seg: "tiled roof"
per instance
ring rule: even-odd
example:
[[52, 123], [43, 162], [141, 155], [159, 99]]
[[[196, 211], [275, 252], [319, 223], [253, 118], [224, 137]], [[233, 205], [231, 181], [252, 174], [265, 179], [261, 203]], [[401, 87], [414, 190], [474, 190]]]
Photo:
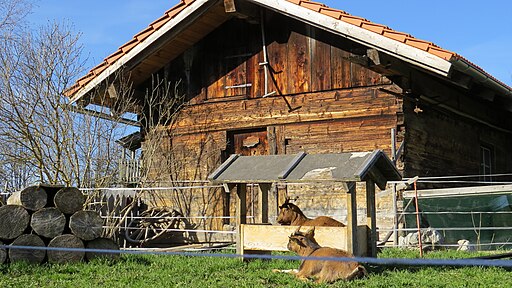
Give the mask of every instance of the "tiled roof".
[[[359, 27], [413, 47], [420, 49], [447, 61], [455, 59], [462, 59], [472, 66], [501, 84], [507, 86], [487, 73], [482, 69], [456, 53], [442, 48], [430, 42], [415, 38], [409, 34], [393, 30], [387, 26], [375, 23], [363, 18], [351, 15], [344, 11], [328, 7], [324, 4], [312, 1], [304, 0], [284, 0], [319, 13]], [[112, 54], [104, 59], [102, 63], [93, 68], [87, 75], [77, 80], [73, 86], [66, 90], [65, 95], [71, 97], [82, 88], [115, 62], [160, 28], [184, 9], [197, 0], [182, 0], [177, 5], [165, 12], [163, 16], [153, 22], [145, 29], [137, 34], [129, 41]]]
[[297, 0], [285, 0], [320, 13], [373, 32], [394, 40], [404, 43], [408, 45], [425, 51], [448, 61], [453, 57], [458, 55], [455, 53], [445, 49], [443, 49], [433, 43], [415, 38], [409, 34], [393, 30], [387, 26], [375, 23], [363, 18], [351, 15], [341, 10], [330, 8], [324, 4], [311, 1]]
[[185, 8], [191, 4], [196, 0], [181, 0], [179, 3], [164, 13], [164, 15], [154, 21], [145, 29], [137, 34], [129, 41], [123, 45], [116, 51], [107, 57], [98, 65], [93, 68], [84, 76], [76, 81], [73, 86], [72, 86], [65, 91], [65, 95], [69, 97], [73, 95], [86, 85], [106, 69], [140, 43], [146, 39], [178, 14]]

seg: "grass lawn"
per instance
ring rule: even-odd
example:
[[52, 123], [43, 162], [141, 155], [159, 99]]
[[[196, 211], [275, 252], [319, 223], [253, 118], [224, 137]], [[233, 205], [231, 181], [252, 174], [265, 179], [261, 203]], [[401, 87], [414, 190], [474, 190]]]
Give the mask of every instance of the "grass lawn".
[[[302, 282], [295, 279], [292, 275], [272, 272], [272, 269], [287, 269], [298, 268], [300, 261], [274, 260], [254, 260], [246, 263], [233, 258], [201, 257], [156, 255], [122, 255], [118, 261], [97, 260], [92, 262], [66, 265], [31, 265], [20, 263], [0, 265], [0, 287], [156, 287], [199, 287], [203, 288], [218, 287], [382, 287], [510, 287], [512, 283], [512, 273], [502, 268], [484, 268], [474, 267], [464, 268], [426, 267], [422, 268], [408, 267], [368, 267], [369, 277], [349, 282], [339, 281], [330, 285], [318, 285], [311, 282]], [[418, 258], [418, 251], [406, 251], [394, 249], [386, 249], [378, 256], [385, 258]], [[454, 259], [475, 256], [479, 254], [451, 251], [427, 253], [424, 258], [445, 258]]]

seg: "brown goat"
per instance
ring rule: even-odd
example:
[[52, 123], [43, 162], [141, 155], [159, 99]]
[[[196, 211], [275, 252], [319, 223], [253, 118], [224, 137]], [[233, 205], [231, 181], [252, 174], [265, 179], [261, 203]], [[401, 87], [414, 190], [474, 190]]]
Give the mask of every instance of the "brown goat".
[[330, 217], [324, 216], [320, 216], [313, 219], [306, 217], [299, 207], [289, 202], [290, 198], [286, 197], [285, 201], [280, 207], [280, 212], [277, 219], [277, 222], [282, 225], [303, 226], [318, 226], [341, 227], [345, 227], [346, 225]]
[[[295, 274], [300, 280], [306, 280], [310, 278], [315, 279], [319, 283], [330, 283], [341, 279], [346, 280], [351, 280], [355, 278], [365, 276], [367, 273], [365, 268], [355, 261], [339, 261], [317, 260], [307, 260], [303, 260], [298, 270], [294, 270], [280, 271]], [[301, 256], [320, 257], [324, 257], [350, 258], [355, 257], [350, 253], [344, 250], [327, 247], [321, 247], [314, 238], [314, 226], [306, 232], [300, 232], [300, 226], [289, 238], [287, 248]]]

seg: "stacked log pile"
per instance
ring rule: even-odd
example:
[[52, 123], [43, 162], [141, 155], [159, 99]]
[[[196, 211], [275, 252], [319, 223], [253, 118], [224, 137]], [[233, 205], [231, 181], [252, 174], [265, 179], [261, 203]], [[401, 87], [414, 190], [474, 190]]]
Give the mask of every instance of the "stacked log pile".
[[[53, 185], [41, 185], [27, 187], [20, 191], [13, 193], [7, 200], [7, 205], [0, 206], [0, 246], [6, 245], [7, 249], [0, 247], [0, 264], [8, 262], [24, 261], [32, 263], [63, 263], [78, 262], [100, 257], [116, 258], [120, 254], [98, 253], [97, 249], [118, 250], [119, 246], [111, 239], [101, 237], [103, 230], [103, 220], [97, 211], [84, 210], [85, 197], [80, 190], [74, 187], [68, 187]], [[89, 247], [96, 250], [88, 254], [83, 251], [73, 251], [65, 248], [76, 248], [83, 249]], [[28, 247], [46, 247], [53, 248], [48, 250], [35, 249]], [[7, 248], [11, 246], [27, 246], [27, 249], [19, 248]]]

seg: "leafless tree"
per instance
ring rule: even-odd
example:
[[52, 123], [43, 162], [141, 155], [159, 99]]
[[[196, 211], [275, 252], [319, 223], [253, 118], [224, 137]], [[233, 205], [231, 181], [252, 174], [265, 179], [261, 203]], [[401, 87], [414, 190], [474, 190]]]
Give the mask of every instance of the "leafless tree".
[[0, 140], [3, 144], [0, 148], [0, 175], [8, 190], [14, 190], [33, 182], [70, 185], [82, 187], [101, 186], [111, 182], [116, 175], [117, 163], [121, 151], [114, 140], [124, 134], [125, 127], [114, 121], [108, 121], [87, 115], [77, 113], [65, 108], [69, 106], [62, 92], [84, 73], [84, 63], [81, 58], [82, 48], [79, 42], [79, 35], [73, 33], [68, 25], [57, 23], [49, 24], [38, 29], [30, 28], [22, 24], [16, 26], [26, 11], [21, 0], [1, 1], [6, 14], [0, 17], [0, 30], [3, 35], [9, 35], [0, 39], [0, 114], [2, 118], [0, 125]]
[[0, 38], [11, 38], [15, 31], [20, 29], [18, 28], [23, 25], [25, 16], [31, 11], [31, 2], [24, 0], [0, 0]]
[[[119, 93], [116, 102], [111, 106], [118, 107], [123, 105], [118, 103], [129, 103], [135, 107], [123, 106], [133, 111], [137, 111], [141, 129], [142, 138], [141, 169], [138, 187], [144, 189], [135, 194], [133, 205], [127, 207], [122, 211], [120, 221], [116, 221], [114, 216], [109, 222], [113, 228], [109, 236], [113, 236], [118, 228], [132, 211], [137, 200], [141, 200], [151, 207], [161, 207], [172, 211], [176, 210], [181, 216], [209, 216], [219, 203], [219, 188], [200, 187], [203, 183], [186, 182], [190, 180], [204, 180], [206, 173], [218, 164], [219, 148], [212, 137], [205, 133], [197, 144], [197, 136], [184, 135], [175, 125], [186, 116], [188, 105], [186, 97], [186, 88], [180, 80], [174, 81], [167, 78], [165, 72], [152, 75], [150, 86], [143, 91], [134, 92], [129, 85], [123, 85], [118, 82], [109, 84], [118, 87], [126, 87], [130, 89], [115, 89], [125, 93]], [[189, 229], [198, 227], [211, 228], [212, 220], [204, 218], [196, 220], [188, 220], [182, 225]], [[123, 205], [119, 198], [110, 210], [116, 210]], [[121, 82], [130, 80], [119, 76]], [[156, 220], [160, 226], [165, 219]], [[183, 188], [187, 186], [197, 186], [193, 189]], [[129, 73], [119, 73], [124, 76]]]

